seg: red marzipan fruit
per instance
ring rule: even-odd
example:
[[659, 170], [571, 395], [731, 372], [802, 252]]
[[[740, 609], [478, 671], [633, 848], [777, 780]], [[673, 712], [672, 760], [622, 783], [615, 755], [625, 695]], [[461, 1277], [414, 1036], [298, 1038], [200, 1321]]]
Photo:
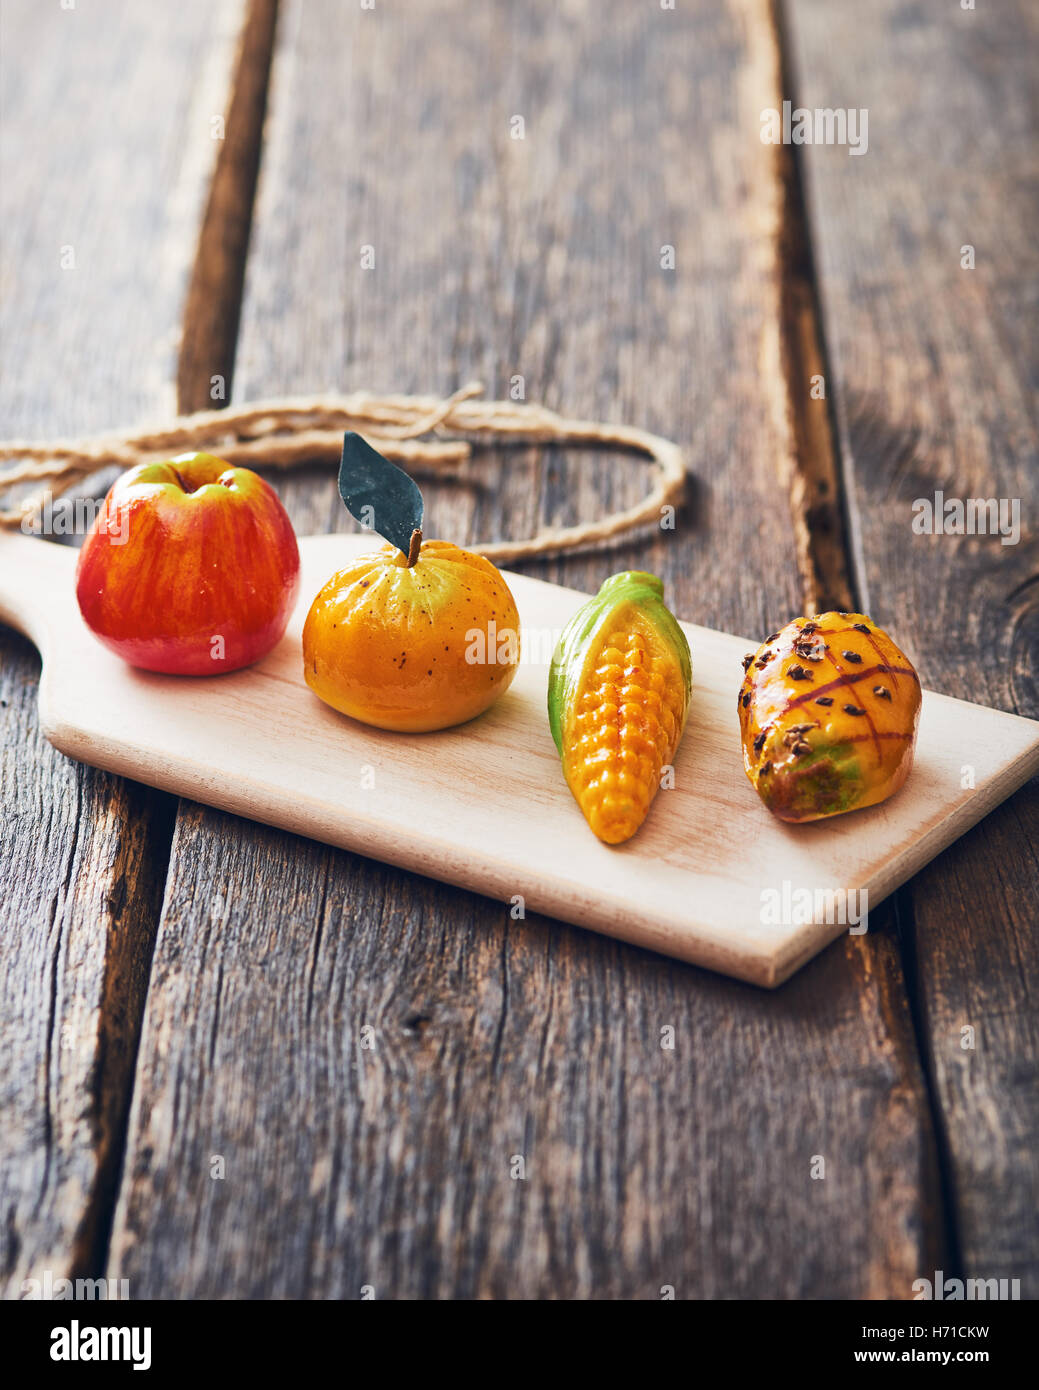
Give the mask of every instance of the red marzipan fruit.
[[265, 481], [249, 469], [232, 467], [210, 454], [196, 453], [131, 469], [115, 481], [79, 556], [76, 584], [77, 599], [86, 624], [104, 645], [134, 666], [158, 672], [189, 675], [222, 675], [263, 658], [283, 636], [298, 595], [299, 555], [294, 529], [278, 497]]

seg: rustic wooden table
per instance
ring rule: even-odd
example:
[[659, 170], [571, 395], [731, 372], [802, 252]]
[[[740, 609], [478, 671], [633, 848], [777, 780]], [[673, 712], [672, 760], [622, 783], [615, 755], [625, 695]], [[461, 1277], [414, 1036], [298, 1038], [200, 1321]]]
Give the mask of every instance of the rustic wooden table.
[[[187, 0], [161, 5], [3, 1], [2, 26], [2, 433], [44, 438], [104, 429], [231, 399], [328, 389], [448, 392], [472, 377], [573, 414], [637, 423], [682, 442], [693, 477], [677, 530], [600, 554], [528, 565], [527, 571], [586, 589], [625, 564], [659, 571], [683, 618], [763, 636], [809, 604], [861, 605], [901, 637], [929, 687], [1037, 717], [1039, 622], [1035, 398], [1035, 136], [1027, 93], [1037, 11], [1027, 0], [969, 9], [919, 0], [714, 0], [529, 0], [502, 7], [454, 0]], [[774, 996], [541, 918], [514, 923], [502, 905], [157, 793], [64, 760], [41, 739], [36, 718], [37, 655], [24, 639], [0, 630], [2, 1073], [0, 1077], [0, 1277], [10, 1297], [44, 1273], [128, 1278], [132, 1296], [469, 1297], [868, 1297], [904, 1298], [931, 1272], [1020, 1279], [1024, 1296], [1039, 1294], [1037, 786], [1020, 792]], [[532, 451], [484, 454], [454, 480], [427, 485], [438, 531], [455, 539], [526, 534], [636, 500], [643, 478], [620, 457]], [[787, 98], [808, 108], [868, 108], [868, 151], [763, 144], [760, 113]], [[914, 534], [913, 500], [945, 495], [1021, 499], [1022, 539]], [[349, 527], [325, 468], [276, 480], [301, 534]]]

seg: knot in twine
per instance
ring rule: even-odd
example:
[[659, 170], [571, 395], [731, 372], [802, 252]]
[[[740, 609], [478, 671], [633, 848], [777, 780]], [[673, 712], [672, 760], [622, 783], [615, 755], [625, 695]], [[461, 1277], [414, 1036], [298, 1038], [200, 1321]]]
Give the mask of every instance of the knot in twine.
[[437, 471], [456, 467], [472, 457], [469, 441], [443, 439], [445, 431], [511, 444], [610, 446], [644, 455], [655, 465], [656, 484], [639, 504], [597, 520], [566, 528], [545, 530], [526, 540], [475, 543], [467, 547], [499, 562], [599, 545], [648, 523], [659, 523], [661, 508], [681, 502], [685, 472], [681, 450], [669, 440], [634, 427], [568, 419], [538, 404], [479, 400], [483, 386], [475, 381], [446, 398], [365, 393], [273, 399], [178, 417], [167, 425], [78, 440], [0, 442], [0, 462], [18, 460], [16, 466], [0, 473], [0, 493], [21, 484], [44, 482], [44, 487], [10, 510], [0, 510], [0, 527], [19, 529], [37, 517], [47, 500], [61, 495], [99, 470], [115, 465], [124, 469], [191, 451], [214, 452], [230, 464], [288, 469], [312, 461], [339, 462], [344, 430], [357, 431], [390, 460]]

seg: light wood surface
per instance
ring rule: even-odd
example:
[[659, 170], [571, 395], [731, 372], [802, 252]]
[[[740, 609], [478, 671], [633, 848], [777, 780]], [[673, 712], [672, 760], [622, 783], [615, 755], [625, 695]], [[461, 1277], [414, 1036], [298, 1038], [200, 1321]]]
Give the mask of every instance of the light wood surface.
[[[733, 705], [741, 674], [740, 657], [755, 642], [686, 624], [695, 669], [688, 729], [675, 762], [675, 788], [661, 792], [642, 831], [623, 848], [604, 847], [588, 830], [562, 779], [544, 711], [547, 668], [556, 635], [585, 596], [526, 576], [508, 575], [519, 608], [527, 655], [510, 690], [487, 714], [465, 726], [431, 735], [398, 735], [365, 727], [323, 706], [306, 687], [301, 670], [300, 631], [310, 599], [334, 570], [373, 544], [367, 536], [310, 537], [301, 542], [303, 596], [287, 635], [266, 660], [246, 671], [201, 680], [165, 677], [132, 669], [99, 646], [84, 626], [73, 601], [73, 553], [18, 536], [0, 539], [0, 614], [36, 641], [45, 663], [40, 688], [40, 724], [55, 748], [84, 762], [268, 824], [376, 858], [762, 985], [776, 986], [848, 926], [839, 903], [875, 905], [1039, 768], [1039, 724], [926, 692], [915, 769], [906, 790], [884, 806], [809, 826], [788, 827], [768, 815], [744, 777]], [[837, 908], [806, 923], [798, 894], [833, 891]]]

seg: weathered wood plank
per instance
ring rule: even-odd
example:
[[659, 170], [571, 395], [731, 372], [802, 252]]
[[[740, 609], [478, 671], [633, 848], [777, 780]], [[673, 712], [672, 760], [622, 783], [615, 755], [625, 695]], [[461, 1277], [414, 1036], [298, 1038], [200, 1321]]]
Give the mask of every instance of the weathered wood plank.
[[[814, 0], [793, 0], [790, 9], [799, 105], [869, 108], [869, 154], [824, 147], [803, 149], [832, 364], [831, 380], [857, 539], [859, 583], [877, 620], [904, 637], [928, 686], [1033, 717], [1039, 716], [1039, 535], [1035, 523], [1038, 440], [1034, 415], [1034, 302], [1039, 263], [1035, 242], [1035, 125], [1030, 104], [1036, 13], [1027, 3], [945, 9], [895, 0], [853, 11]], [[1039, 842], [1039, 790], [1034, 783], [913, 880], [905, 931], [915, 975], [916, 1008], [939, 1109], [963, 1265], [971, 1277], [1021, 1278], [1023, 1297], [1039, 1290], [1039, 1248], [1034, 1217], [1039, 1204], [1039, 1055], [1033, 983], [1039, 971], [1036, 846]], [[941, 490], [947, 498], [1020, 499], [1020, 540], [1004, 546], [999, 535], [914, 534], [914, 503]], [[963, 747], [964, 776], [970, 776], [971, 749]], [[975, 267], [965, 268], [966, 246], [974, 247]]]
[[[108, 428], [142, 414], [168, 410], [181, 305], [214, 152], [208, 118], [223, 110], [239, 4], [195, 0], [170, 8], [109, 1], [71, 9], [12, 0], [0, 7], [0, 50], [5, 112], [0, 134], [0, 276], [4, 297], [0, 342], [5, 434], [49, 437]], [[4, 825], [0, 855], [0, 993], [4, 1001], [4, 1060], [0, 1096], [0, 1291], [17, 1298], [25, 1281], [95, 1272], [103, 1256], [172, 824], [172, 802], [59, 757], [41, 738], [36, 719], [37, 657], [25, 640], [3, 629], [0, 633], [0, 764]]]
[[[656, 1296], [668, 1284], [681, 1296], [906, 1295], [915, 1273], [944, 1257], [932, 1139], [895, 942], [887, 929], [835, 946], [774, 998], [538, 918], [514, 922], [500, 905], [195, 807], [181, 810], [142, 1041], [127, 1156], [108, 1269], [144, 1295], [354, 1296], [367, 1284], [380, 1296]], [[757, 138], [759, 108], [778, 99], [777, 50], [766, 4], [649, 7], [535, 3], [495, 10], [440, 3], [352, 11], [313, 1], [283, 5], [236, 375], [241, 396], [328, 387], [447, 390], [478, 374], [499, 394], [522, 374], [528, 396], [579, 413], [639, 421], [685, 442], [696, 481], [677, 529], [604, 555], [544, 564], [535, 571], [587, 588], [624, 563], [659, 569], [682, 616], [706, 624], [767, 632], [802, 605], [788, 494], [796, 468], [782, 347], [783, 167]], [[635, 495], [638, 482], [618, 460], [532, 453], [482, 456], [459, 479], [430, 488], [427, 515], [452, 539], [533, 531], [540, 516], [566, 522]], [[301, 531], [347, 527], [329, 473], [277, 480]], [[676, 247], [676, 271], [661, 269], [662, 246]], [[826, 1157], [826, 1180], [811, 1179], [812, 1155]], [[525, 118], [525, 140], [509, 138], [514, 115]], [[361, 269], [362, 246], [374, 247], [375, 270]]]
[[209, 196], [201, 225], [185, 304], [177, 372], [177, 407], [183, 413], [218, 408], [230, 398], [247, 247], [252, 221], [253, 200], [261, 153], [269, 72], [277, 15], [277, 0], [247, 0], [218, 159], [209, 188]]

